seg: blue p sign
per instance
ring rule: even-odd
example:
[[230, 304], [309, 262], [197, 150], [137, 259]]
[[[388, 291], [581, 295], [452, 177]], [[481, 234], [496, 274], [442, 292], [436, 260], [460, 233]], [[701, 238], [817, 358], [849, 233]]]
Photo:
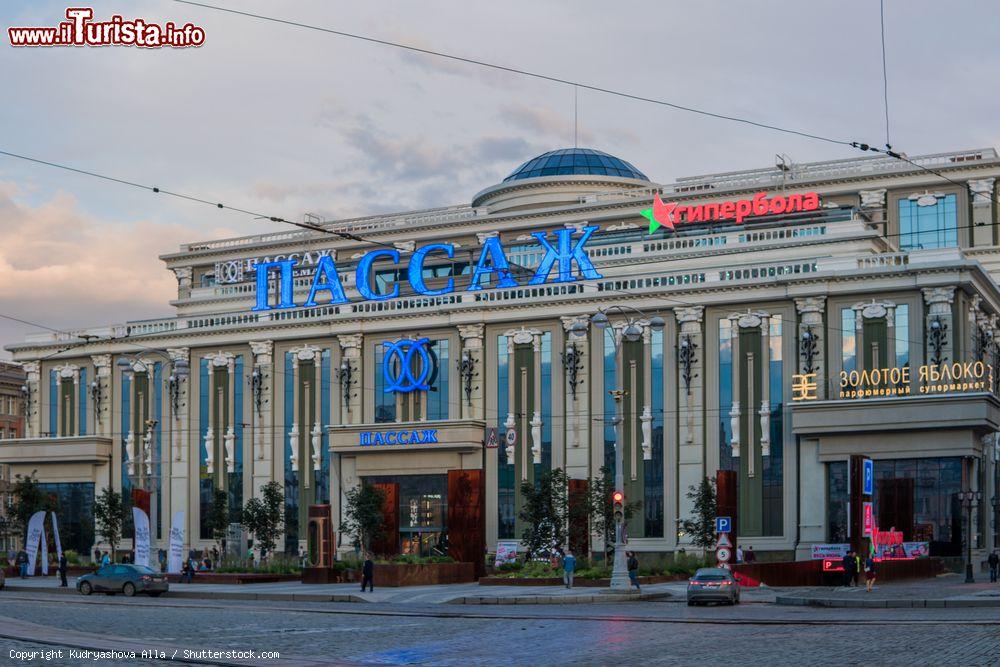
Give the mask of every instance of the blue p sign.
[[716, 533], [730, 533], [732, 528], [731, 517], [716, 517]]
[[873, 459], [863, 459], [863, 489], [862, 491], [864, 495], [873, 495], [874, 479]]

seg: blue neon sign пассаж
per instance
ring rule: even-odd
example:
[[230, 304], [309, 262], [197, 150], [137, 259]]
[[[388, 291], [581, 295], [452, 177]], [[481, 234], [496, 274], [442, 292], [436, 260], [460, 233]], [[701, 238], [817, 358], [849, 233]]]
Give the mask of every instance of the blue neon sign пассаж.
[[[582, 237], [573, 240], [574, 229], [561, 229], [554, 232], [554, 244], [547, 232], [532, 232], [545, 254], [527, 285], [537, 285], [547, 283], [555, 268], [555, 275], [551, 282], [573, 282], [581, 278], [590, 280], [602, 278], [585, 252], [585, 244], [599, 227], [589, 226], [582, 229]], [[255, 285], [256, 301], [253, 311], [264, 311], [299, 307], [293, 299], [293, 275], [297, 259], [257, 263]], [[520, 285], [511, 274], [508, 260], [498, 237], [485, 239], [466, 291], [477, 291], [484, 288], [483, 281], [489, 277], [494, 288], [512, 288]], [[348, 303], [333, 257], [326, 255], [318, 260], [307, 299], [300, 307]], [[447, 243], [434, 243], [417, 248], [409, 260], [406, 273], [410, 286], [418, 295], [439, 296], [455, 291], [454, 279], [450, 278], [444, 287], [429, 290], [423, 278], [423, 267], [429, 255], [434, 254], [450, 259], [454, 257], [454, 245]], [[360, 295], [366, 300], [381, 301], [399, 296], [398, 284], [388, 293], [380, 294], [371, 289], [370, 279], [373, 265], [378, 261], [399, 265], [400, 255], [398, 250], [381, 248], [366, 253], [357, 264], [355, 282]], [[268, 280], [273, 271], [277, 276], [277, 303], [270, 303], [268, 295]], [[318, 300], [320, 293], [326, 293], [326, 298]]]
[[362, 431], [359, 435], [359, 446], [383, 446], [438, 443], [438, 429], [425, 429], [423, 430], [375, 431]]

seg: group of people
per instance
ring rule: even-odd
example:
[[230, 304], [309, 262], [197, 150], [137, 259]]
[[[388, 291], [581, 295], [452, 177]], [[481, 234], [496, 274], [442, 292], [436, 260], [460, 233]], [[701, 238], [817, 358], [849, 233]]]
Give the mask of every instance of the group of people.
[[[553, 554], [550, 564], [554, 569], [562, 568], [564, 585], [567, 589], [571, 589], [573, 586], [576, 567], [576, 558], [570, 549], [567, 549], [560, 558], [558, 554]], [[634, 586], [637, 591], [641, 592], [638, 576], [639, 562], [634, 551], [626, 551], [627, 567], [630, 584], [630, 589]], [[609, 552], [609, 563], [613, 556], [613, 549]]]
[[189, 551], [188, 556], [182, 564], [180, 583], [192, 583], [196, 572], [205, 572], [212, 571], [218, 563], [219, 553], [217, 547], [213, 546], [211, 550], [206, 549], [201, 553], [200, 561], [195, 550]]
[[753, 546], [748, 546], [746, 550], [738, 545], [735, 553], [736, 559], [736, 563], [740, 564], [742, 563], [751, 564], [756, 562], [756, 554], [753, 550]]
[[862, 566], [862, 560], [858, 553], [850, 549], [844, 557], [842, 562], [843, 570], [843, 587], [859, 586], [859, 579], [862, 568], [865, 575], [866, 592], [872, 592], [877, 573], [876, 562], [873, 554], [869, 554], [865, 559]]
[[[26, 579], [29, 575], [28, 569], [29, 559], [27, 552], [22, 549], [15, 554], [12, 559], [8, 553], [8, 562], [13, 561], [14, 566], [18, 569], [18, 574], [21, 579]], [[57, 572], [61, 579], [60, 587], [68, 587], [67, 580], [68, 560], [65, 553], [61, 553], [57, 562]]]

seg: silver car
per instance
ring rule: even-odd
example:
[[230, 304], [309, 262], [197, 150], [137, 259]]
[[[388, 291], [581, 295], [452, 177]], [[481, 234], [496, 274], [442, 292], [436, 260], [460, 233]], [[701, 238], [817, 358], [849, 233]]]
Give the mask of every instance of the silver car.
[[714, 602], [732, 604], [740, 604], [740, 586], [730, 570], [722, 568], [703, 568], [698, 570], [688, 583], [687, 592], [687, 605], [692, 606], [697, 603], [703, 603]]

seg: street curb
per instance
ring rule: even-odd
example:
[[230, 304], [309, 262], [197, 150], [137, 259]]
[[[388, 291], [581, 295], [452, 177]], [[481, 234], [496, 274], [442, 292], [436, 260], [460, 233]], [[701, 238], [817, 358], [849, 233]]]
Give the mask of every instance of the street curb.
[[801, 606], [843, 608], [955, 608], [988, 607], [1000, 608], [1000, 598], [994, 599], [906, 599], [902, 598], [892, 599], [860, 599], [797, 597], [792, 596], [777, 596], [774, 604], [788, 606]]
[[659, 593], [623, 594], [600, 593], [591, 595], [549, 596], [544, 595], [532, 596], [465, 596], [446, 601], [444, 604], [491, 605], [520, 605], [597, 603], [659, 600], [672, 597], [672, 593], [666, 592]]
[[[303, 602], [352, 602], [365, 603], [369, 601], [360, 597], [348, 594], [316, 594], [229, 592], [211, 591], [198, 592], [194, 591], [168, 591], [163, 597], [177, 599], [225, 600], [260, 601]], [[49, 587], [14, 585], [8, 583], [4, 590], [16, 592], [45, 593], [80, 595], [73, 587], [63, 588], [58, 587], [54, 588]], [[100, 592], [93, 595], [100, 596]]]

